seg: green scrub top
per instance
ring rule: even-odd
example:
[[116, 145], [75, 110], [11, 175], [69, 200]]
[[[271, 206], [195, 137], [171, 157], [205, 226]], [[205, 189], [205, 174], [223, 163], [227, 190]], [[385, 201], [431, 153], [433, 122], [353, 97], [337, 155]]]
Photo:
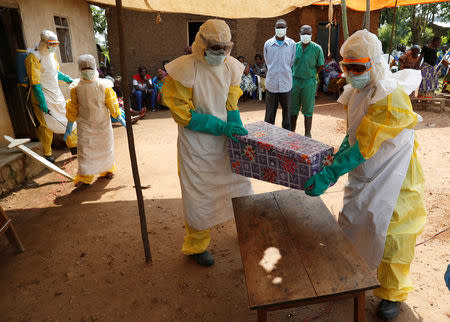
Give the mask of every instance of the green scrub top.
[[316, 78], [317, 71], [317, 67], [324, 65], [324, 57], [323, 52], [321, 46], [316, 43], [311, 41], [307, 47], [303, 51], [302, 43], [298, 42], [296, 45], [296, 52], [294, 61], [293, 66], [293, 77], [301, 79], [305, 79]]

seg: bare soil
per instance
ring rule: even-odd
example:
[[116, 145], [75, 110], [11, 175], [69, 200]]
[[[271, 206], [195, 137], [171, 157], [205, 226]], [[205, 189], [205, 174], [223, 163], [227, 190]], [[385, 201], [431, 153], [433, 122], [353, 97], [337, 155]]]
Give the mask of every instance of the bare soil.
[[[200, 267], [180, 253], [184, 232], [180, 187], [177, 175], [176, 154], [177, 128], [168, 110], [150, 113], [133, 127], [144, 195], [153, 261], [151, 265], [145, 264], [133, 179], [130, 164], [125, 129], [114, 126], [117, 173], [113, 180], [99, 179], [87, 189], [75, 189], [72, 183], [64, 183], [59, 175], [47, 172], [1, 200], [0, 204], [11, 217], [26, 249], [24, 253], [16, 254], [4, 237], [0, 235], [0, 321], [11, 321], [256, 321], [256, 313], [249, 310], [242, 266], [234, 221], [230, 221], [212, 229], [211, 251], [217, 262], [210, 268]], [[439, 113], [435, 110], [419, 111], [425, 120], [416, 127], [420, 145], [419, 153], [426, 177], [425, 199], [428, 211], [428, 223], [418, 242], [423, 241], [449, 226], [450, 194], [450, 112]], [[450, 230], [417, 247], [410, 274], [417, 288], [402, 306], [402, 313], [396, 321], [450, 321], [450, 294], [445, 285], [443, 276], [450, 259]], [[269, 313], [269, 321], [353, 321], [353, 304], [350, 299]], [[318, 99], [313, 125], [313, 138], [337, 147], [345, 135], [344, 110], [328, 97]], [[336, 217], [342, 205], [344, 177], [324, 195], [323, 199]], [[240, 104], [244, 123], [262, 120], [264, 116], [264, 103], [250, 101]], [[77, 160], [61, 149], [56, 162], [71, 172], [76, 172]], [[378, 300], [369, 291], [366, 314], [368, 321], [376, 321], [375, 311]], [[280, 186], [253, 180], [255, 193], [284, 189]], [[303, 133], [303, 120], [299, 117], [298, 133]], [[280, 111], [276, 123], [281, 124]]]

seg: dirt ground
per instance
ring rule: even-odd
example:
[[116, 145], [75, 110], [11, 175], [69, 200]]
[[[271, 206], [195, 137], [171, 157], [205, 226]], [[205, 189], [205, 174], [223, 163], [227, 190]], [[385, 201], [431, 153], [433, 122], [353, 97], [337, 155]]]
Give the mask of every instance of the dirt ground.
[[[210, 268], [200, 267], [180, 253], [184, 233], [180, 191], [176, 162], [176, 145], [177, 129], [168, 110], [150, 114], [133, 127], [136, 145], [147, 215], [147, 223], [153, 258], [153, 265], [145, 265], [125, 128], [114, 127], [117, 173], [113, 180], [99, 179], [90, 187], [84, 190], [75, 190], [72, 183], [65, 183], [54, 173], [46, 173], [1, 200], [0, 204], [14, 220], [15, 226], [27, 250], [17, 255], [4, 237], [0, 235], [0, 321], [7, 321], [228, 321], [256, 321], [256, 313], [249, 310], [242, 266], [234, 221], [230, 221], [212, 229], [211, 251], [217, 262]], [[420, 145], [419, 153], [426, 177], [425, 199], [428, 211], [428, 223], [418, 242], [425, 240], [449, 226], [450, 194], [450, 112], [419, 111], [425, 120], [416, 127]], [[450, 230], [417, 247], [411, 273], [416, 289], [402, 306], [402, 313], [396, 321], [450, 321], [450, 293], [445, 286], [443, 276], [450, 259]], [[270, 321], [353, 321], [353, 304], [350, 299], [269, 313]], [[319, 98], [313, 125], [313, 138], [337, 147], [345, 134], [344, 110], [328, 98]], [[342, 205], [344, 177], [322, 197], [328, 207], [336, 217]], [[243, 123], [262, 120], [264, 116], [264, 103], [252, 101], [241, 104]], [[56, 162], [72, 173], [76, 171], [77, 160], [61, 150]], [[368, 321], [376, 321], [374, 314], [378, 300], [368, 291], [366, 316]], [[253, 180], [255, 193], [284, 189], [280, 186]], [[297, 132], [304, 132], [300, 118]], [[276, 123], [281, 124], [280, 111]]]

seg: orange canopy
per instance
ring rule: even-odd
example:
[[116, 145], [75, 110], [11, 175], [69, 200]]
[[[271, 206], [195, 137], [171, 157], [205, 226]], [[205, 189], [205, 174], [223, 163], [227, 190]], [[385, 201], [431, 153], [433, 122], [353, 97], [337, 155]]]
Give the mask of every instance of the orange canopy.
[[[370, 9], [371, 11], [385, 8], [394, 7], [396, 2], [395, 0], [370, 0]], [[434, 3], [445, 2], [449, 0], [397, 0], [397, 6], [402, 6], [422, 4]], [[346, 3], [346, 7], [357, 11], [366, 11], [366, 0], [347, 0]], [[316, 5], [327, 5], [330, 3], [326, 0], [321, 1], [314, 4]], [[333, 0], [332, 4], [338, 5], [342, 2]]]

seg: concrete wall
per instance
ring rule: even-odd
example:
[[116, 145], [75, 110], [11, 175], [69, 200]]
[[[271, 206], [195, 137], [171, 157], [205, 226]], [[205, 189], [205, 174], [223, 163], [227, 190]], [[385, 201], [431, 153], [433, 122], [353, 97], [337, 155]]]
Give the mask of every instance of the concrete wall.
[[[156, 25], [156, 13], [132, 11], [125, 10], [124, 15], [127, 40], [128, 72], [129, 77], [136, 73], [138, 66], [142, 65], [146, 66], [150, 73], [154, 73], [161, 65], [163, 60], [171, 60], [183, 54], [183, 48], [188, 46], [187, 21], [205, 21], [210, 17], [184, 14], [171, 14], [161, 13], [162, 23]], [[233, 56], [243, 55], [250, 63], [254, 63], [254, 57], [256, 53], [262, 54], [264, 42], [274, 35], [274, 26], [276, 21], [280, 17], [264, 19], [226, 19], [232, 32], [234, 47], [232, 52]], [[316, 31], [319, 22], [328, 22], [328, 6], [310, 6], [300, 8], [282, 17], [287, 21], [289, 25], [287, 35], [295, 41], [299, 41], [299, 29], [301, 25], [308, 24]], [[114, 9], [107, 9], [108, 25], [108, 37], [111, 61], [118, 73], [120, 67], [117, 19]], [[363, 20], [363, 13], [348, 9], [349, 32], [351, 33], [361, 28]], [[371, 31], [377, 33], [380, 11], [374, 11], [371, 15]], [[334, 6], [335, 21], [341, 23], [340, 6]], [[342, 29], [340, 28], [340, 46], [343, 41]], [[313, 36], [313, 41], [317, 36], [317, 32]]]
[[[77, 57], [83, 54], [90, 54], [97, 58], [92, 18], [89, 6], [86, 1], [82, 0], [0, 0], [0, 6], [7, 7], [19, 8], [21, 16], [26, 47], [33, 47], [39, 41], [41, 30], [48, 29], [56, 32], [54, 21], [54, 16], [60, 16], [68, 18], [70, 31], [73, 59], [74, 63], [65, 63], [60, 65], [61, 71], [69, 75], [74, 78], [79, 76], [78, 68], [76, 63]], [[0, 134], [9, 131], [7, 118], [8, 114], [6, 106], [0, 92]], [[68, 86], [61, 83], [61, 88], [66, 97], [68, 94]], [[59, 62], [61, 62], [61, 58], [58, 50], [57, 55]]]

